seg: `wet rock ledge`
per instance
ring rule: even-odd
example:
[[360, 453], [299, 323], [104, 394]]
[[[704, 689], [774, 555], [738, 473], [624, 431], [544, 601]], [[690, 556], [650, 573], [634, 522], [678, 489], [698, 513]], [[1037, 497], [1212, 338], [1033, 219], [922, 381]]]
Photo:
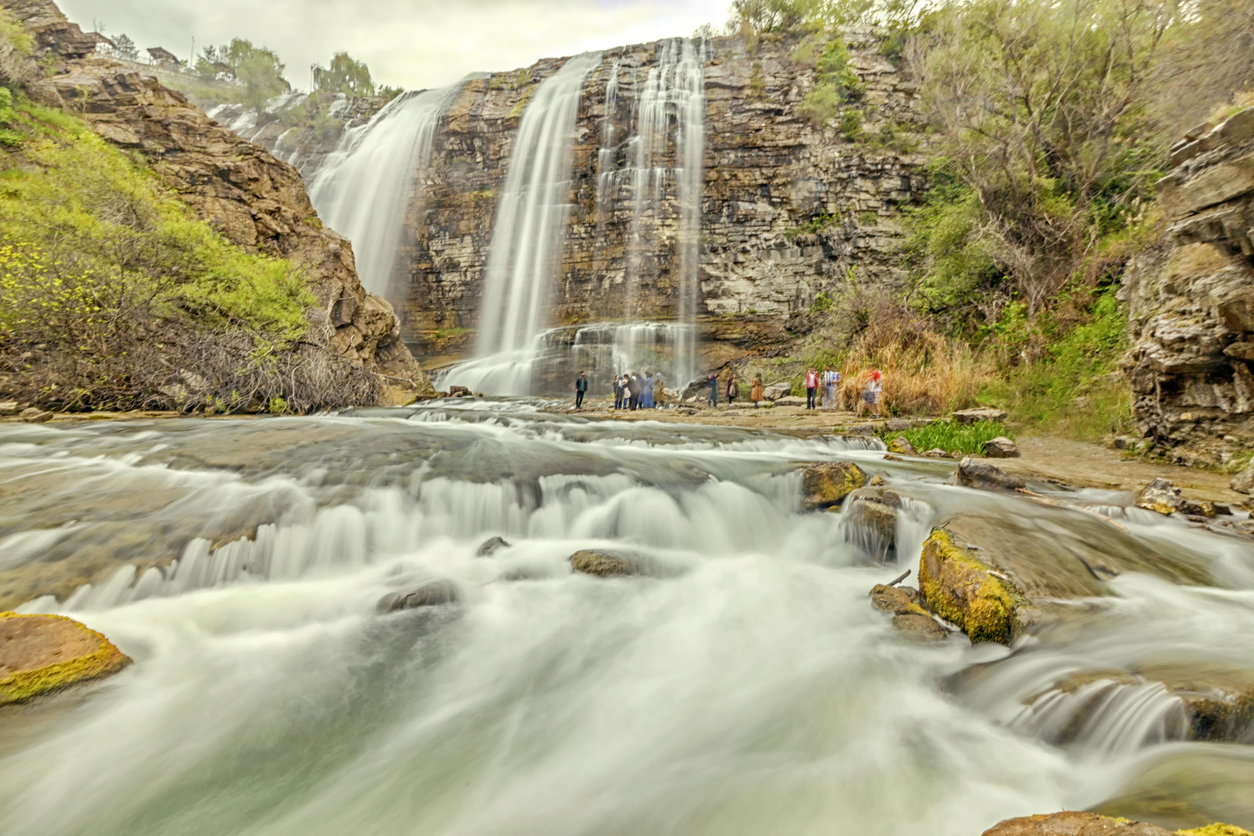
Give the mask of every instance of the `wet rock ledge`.
[[34, 698], [116, 673], [131, 663], [131, 659], [122, 653], [104, 636], [71, 619], [53, 615], [22, 615], [6, 611], [0, 614], [0, 706], [26, 702]]

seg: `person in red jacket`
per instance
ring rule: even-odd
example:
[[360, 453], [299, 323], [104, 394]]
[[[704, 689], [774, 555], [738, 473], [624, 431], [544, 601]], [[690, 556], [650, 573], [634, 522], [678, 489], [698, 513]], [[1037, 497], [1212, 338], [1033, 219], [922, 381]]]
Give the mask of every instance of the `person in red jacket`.
[[807, 410], [812, 410], [816, 409], [816, 395], [819, 384], [819, 376], [816, 369], [810, 367], [805, 376], [805, 385], [807, 393]]

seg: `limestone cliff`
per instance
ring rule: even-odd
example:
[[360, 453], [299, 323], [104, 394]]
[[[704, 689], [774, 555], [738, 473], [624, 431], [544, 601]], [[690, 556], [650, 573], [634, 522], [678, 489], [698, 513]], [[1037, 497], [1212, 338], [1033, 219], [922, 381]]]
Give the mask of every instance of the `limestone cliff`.
[[[793, 35], [751, 45], [736, 37], [707, 41], [705, 146], [700, 228], [701, 239], [699, 312], [708, 318], [759, 314], [781, 325], [792, 314], [806, 311], [820, 292], [834, 290], [851, 279], [891, 285], [902, 279], [893, 251], [901, 234], [897, 210], [922, 193], [924, 157], [842, 137], [834, 121], [817, 127], [797, 109], [816, 81], [813, 63], [798, 56], [803, 38]], [[465, 82], [436, 138], [423, 200], [411, 217], [407, 251], [409, 295], [404, 313], [406, 336], [427, 351], [436, 329], [475, 328], [491, 232], [510, 154], [524, 110], [536, 87], [560, 67], [561, 61], [542, 61], [527, 69]], [[585, 84], [578, 118], [571, 188], [571, 215], [559, 274], [554, 325], [633, 316], [667, 318], [676, 316], [678, 208], [668, 199], [652, 221], [651, 245], [643, 257], [636, 310], [628, 310], [626, 271], [629, 255], [633, 192], [628, 188], [607, 189], [602, 174], [629, 169], [634, 102], [651, 69], [657, 65], [664, 44], [652, 43], [609, 51]], [[845, 32], [853, 66], [866, 87], [863, 130], [869, 136], [917, 129], [913, 84], [879, 53], [877, 40], [869, 29]], [[718, 330], [707, 321], [703, 336], [716, 339]], [[611, 76], [617, 81], [617, 96], [606, 95]]]
[[3, 0], [3, 4], [35, 36], [43, 64], [53, 72], [26, 85], [26, 93], [36, 102], [75, 113], [108, 142], [141, 154], [177, 195], [237, 246], [255, 249], [286, 258], [302, 271], [319, 305], [308, 312], [313, 340], [327, 345], [352, 364], [365, 366], [383, 376], [385, 385], [405, 390], [427, 390], [430, 385], [400, 337], [399, 322], [389, 303], [365, 292], [357, 276], [351, 243], [320, 223], [296, 169], [214, 122], [178, 92], [164, 87], [158, 80], [84, 53], [82, 33], [47, 0]]
[[1121, 296], [1127, 300], [1134, 346], [1124, 362], [1135, 397], [1135, 409], [1140, 431], [1185, 461], [1225, 461], [1254, 442], [1254, 221], [1254, 109], [1246, 109], [1217, 126], [1197, 129], [1173, 150], [1174, 170], [1160, 184], [1160, 205], [1170, 224], [1165, 242], [1159, 249], [1136, 260], [1128, 273]]
[[[892, 289], [905, 279], [896, 254], [902, 234], [899, 209], [919, 199], [925, 186], [925, 156], [914, 151], [924, 140], [913, 81], [881, 53], [879, 36], [868, 28], [842, 32], [863, 95], [845, 111], [856, 111], [860, 131], [854, 140], [836, 117], [818, 125], [803, 112], [803, 102], [816, 83], [815, 56], [824, 46], [807, 34], [772, 36], [750, 44], [738, 37], [704, 41], [705, 136], [700, 215], [699, 312], [708, 361], [716, 366], [736, 351], [719, 353], [718, 345], [746, 348], [787, 338], [786, 325], [805, 329], [805, 315], [821, 293], [832, 294], [853, 283]], [[551, 326], [630, 318], [672, 319], [677, 315], [679, 210], [672, 180], [653, 187], [662, 197], [641, 222], [631, 177], [641, 94], [663, 59], [667, 41], [608, 50], [584, 82], [576, 125], [569, 206]], [[408, 289], [399, 302], [406, 342], [425, 355], [462, 353], [478, 324], [488, 253], [510, 159], [524, 114], [540, 85], [564, 66], [564, 59], [545, 59], [525, 69], [468, 79], [459, 86], [440, 123], [421, 182], [415, 182], [396, 280]], [[298, 165], [308, 180], [323, 164], [336, 135], [304, 125], [289, 127], [276, 114], [258, 119], [224, 108], [214, 114]], [[318, 102], [319, 112], [334, 113], [344, 135], [379, 109], [379, 101]], [[654, 165], [675, 179], [679, 166], [674, 135], [660, 142]], [[635, 257], [635, 280], [627, 275]]]

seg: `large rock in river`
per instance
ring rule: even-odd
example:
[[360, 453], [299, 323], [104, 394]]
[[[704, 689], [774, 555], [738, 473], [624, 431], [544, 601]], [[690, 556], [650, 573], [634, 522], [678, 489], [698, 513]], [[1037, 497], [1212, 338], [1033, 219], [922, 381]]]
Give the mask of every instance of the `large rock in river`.
[[852, 492], [867, 485], [868, 477], [860, 467], [850, 462], [823, 462], [809, 465], [803, 470], [803, 504], [808, 509], [825, 509], [838, 505]]
[[637, 555], [621, 552], [588, 549], [576, 552], [570, 559], [573, 570], [580, 573], [603, 577], [628, 576], [649, 574], [645, 560]]
[[1107, 595], [1105, 582], [1125, 572], [1139, 572], [1156, 575], [1181, 585], [1214, 585], [1208, 556], [1135, 538], [1120, 526], [1101, 517], [1076, 510], [1034, 509], [1026, 503], [1021, 513], [975, 512], [961, 513], [942, 519], [924, 545], [919, 568], [920, 589], [929, 608], [965, 631], [972, 641], [1010, 642], [1038, 619], [1046, 601]]
[[24, 701], [118, 672], [132, 661], [123, 654], [103, 635], [74, 620], [57, 615], [21, 615], [9, 612], [0, 614], [0, 706]]
[[[1068, 811], [1046, 815], [1038, 815], [1006, 820], [987, 830], [982, 836], [1173, 836], [1173, 831], [1148, 823], [1104, 816], [1093, 813]], [[1184, 836], [1249, 836], [1248, 831], [1229, 825], [1211, 825], [1205, 828], [1178, 832]]]

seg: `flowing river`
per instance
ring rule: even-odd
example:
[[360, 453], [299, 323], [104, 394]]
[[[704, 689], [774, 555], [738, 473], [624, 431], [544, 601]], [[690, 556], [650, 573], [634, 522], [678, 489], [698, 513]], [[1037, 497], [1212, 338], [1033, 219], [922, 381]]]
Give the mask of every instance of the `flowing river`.
[[[1179, 699], [1148, 679], [1090, 678], [1074, 689], [1057, 685], [1070, 674], [1172, 662], [1254, 670], [1254, 548], [1245, 540], [1128, 509], [1129, 496], [1033, 484], [1054, 506], [952, 487], [953, 463], [886, 460], [879, 442], [651, 422], [629, 423], [545, 414], [526, 402], [475, 402], [308, 418], [2, 426], [0, 434], [0, 595], [54, 589], [60, 598], [29, 601], [22, 610], [64, 612], [107, 634], [136, 663], [113, 679], [0, 717], [0, 815], [4, 832], [26, 836], [517, 834], [977, 834], [1007, 816], [1094, 807], [1183, 825], [1216, 819], [1254, 825], [1254, 746], [1191, 741]], [[1191, 588], [1132, 573], [1110, 581], [1111, 597], [1074, 605], [1074, 616], [1015, 647], [971, 646], [960, 634], [927, 646], [898, 631], [868, 603], [868, 590], [912, 566], [937, 514], [966, 505], [1080, 537], [1088, 514], [1075, 506], [1104, 507], [1137, 542], [1204, 563], [1217, 585]], [[802, 513], [798, 462], [853, 460], [911, 497], [897, 519], [896, 564], [847, 514]], [[649, 558], [652, 576], [606, 579], [571, 573], [570, 554], [590, 547], [628, 548]], [[460, 603], [380, 616], [377, 601], [435, 579], [453, 584]], [[476, 554], [493, 535], [509, 543], [488, 557]]]

